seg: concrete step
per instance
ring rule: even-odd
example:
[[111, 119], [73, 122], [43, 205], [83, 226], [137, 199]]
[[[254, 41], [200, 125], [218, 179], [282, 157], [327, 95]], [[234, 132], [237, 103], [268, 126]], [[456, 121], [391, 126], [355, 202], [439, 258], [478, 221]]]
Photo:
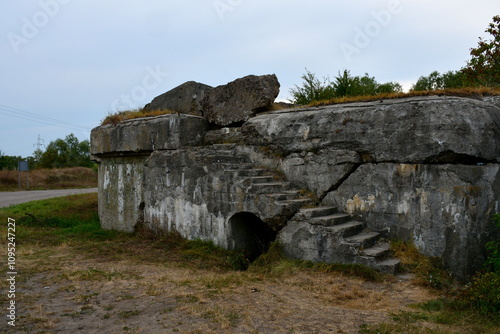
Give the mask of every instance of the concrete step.
[[364, 223], [355, 221], [350, 221], [348, 222], [343, 224], [332, 226], [326, 228], [336, 234], [340, 234], [342, 237], [346, 238], [360, 233], [364, 228]]
[[221, 155], [214, 155], [209, 157], [211, 159], [213, 163], [232, 164], [249, 163], [249, 159], [247, 157], [243, 156], [239, 156]]
[[225, 171], [232, 170], [250, 170], [254, 167], [252, 163], [244, 162], [234, 163], [236, 162], [218, 162], [218, 165], [220, 165], [222, 169], [227, 170]]
[[335, 213], [327, 216], [322, 216], [309, 219], [309, 223], [312, 225], [316, 225], [333, 226], [343, 224], [347, 222], [353, 218], [348, 214], [342, 213]]
[[374, 246], [377, 241], [380, 237], [380, 234], [376, 232], [368, 231], [364, 231], [359, 234], [345, 239], [346, 241], [350, 243], [359, 244], [361, 248], [365, 249]]
[[229, 144], [213, 144], [212, 143], [211, 148], [216, 150], [219, 151], [225, 151], [234, 152], [234, 149], [237, 145], [233, 143]]
[[273, 182], [269, 183], [262, 183], [252, 184], [249, 189], [252, 193], [259, 194], [263, 194], [278, 193], [288, 189], [290, 185], [290, 183], [286, 182]]
[[389, 246], [390, 245], [387, 244], [383, 245], [379, 245], [364, 249], [360, 251], [360, 254], [366, 256], [381, 258], [385, 256], [389, 253]]
[[277, 201], [282, 201], [294, 199], [297, 199], [300, 195], [299, 191], [291, 190], [287, 191], [286, 191], [279, 193], [275, 193], [267, 194], [267, 196], [272, 198], [276, 200]]
[[308, 218], [312, 218], [331, 215], [332, 214], [338, 213], [338, 209], [336, 207], [322, 206], [318, 206], [320, 207], [309, 208], [305, 208], [300, 210], [300, 213], [305, 215]]
[[269, 171], [265, 169], [256, 168], [244, 169], [239, 169], [235, 168], [237, 169], [227, 169], [226, 172], [233, 173], [238, 176], [244, 177], [263, 176], [268, 175]]
[[311, 199], [307, 198], [297, 198], [293, 199], [287, 199], [278, 201], [278, 204], [283, 205], [291, 205], [300, 207], [306, 205], [311, 204], [313, 201]]
[[249, 177], [244, 180], [245, 183], [248, 182], [251, 184], [274, 183], [273, 182], [276, 180], [274, 176], [270, 175], [266, 175], [262, 176], [253, 176]]
[[400, 259], [390, 258], [382, 261], [380, 261], [376, 263], [376, 267], [375, 269], [379, 270], [381, 272], [393, 275], [396, 275], [399, 271], [400, 263]]

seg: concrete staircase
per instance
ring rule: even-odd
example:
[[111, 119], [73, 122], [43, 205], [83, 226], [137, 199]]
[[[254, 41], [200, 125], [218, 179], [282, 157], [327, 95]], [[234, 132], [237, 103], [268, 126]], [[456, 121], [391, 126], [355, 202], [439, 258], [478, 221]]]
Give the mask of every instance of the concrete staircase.
[[335, 207], [317, 206], [315, 200], [300, 190], [295, 188], [278, 173], [266, 168], [256, 167], [246, 155], [236, 154], [234, 150], [225, 145], [214, 145], [217, 153], [210, 157], [211, 162], [224, 170], [229, 181], [239, 184], [248, 196], [259, 196], [263, 198], [262, 202], [268, 204], [267, 210], [275, 210], [278, 215], [282, 212], [288, 218], [279, 229], [284, 226], [290, 218], [309, 223], [308, 229], [317, 232], [318, 238], [323, 238], [328, 247], [319, 250], [319, 256], [316, 260], [327, 262], [354, 263], [365, 265], [385, 273], [397, 274], [400, 261], [390, 256], [389, 242], [384, 240], [378, 232], [371, 231], [367, 228], [366, 223], [340, 211]]
[[317, 206], [312, 208], [303, 208], [298, 211], [297, 216], [302, 216], [311, 226], [311, 230], [317, 230], [319, 235], [323, 235], [325, 239], [329, 239], [330, 245], [333, 239], [333, 245], [330, 250], [323, 250], [328, 253], [323, 256], [327, 259], [330, 257], [336, 262], [345, 263], [353, 263], [362, 264], [382, 272], [392, 274], [396, 274], [399, 269], [400, 260], [391, 257], [389, 243], [388, 241], [383, 239], [379, 233], [370, 230], [366, 227], [366, 223], [354, 218], [348, 214], [340, 212], [336, 207]]

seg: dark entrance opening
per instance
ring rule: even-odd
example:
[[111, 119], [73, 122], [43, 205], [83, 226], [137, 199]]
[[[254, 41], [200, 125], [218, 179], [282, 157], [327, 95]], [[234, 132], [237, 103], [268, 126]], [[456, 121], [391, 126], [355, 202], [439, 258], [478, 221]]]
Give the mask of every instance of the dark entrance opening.
[[252, 261], [268, 250], [270, 243], [276, 239], [277, 233], [258, 217], [250, 212], [242, 212], [236, 214], [231, 217], [229, 222], [231, 227], [233, 242], [234, 240], [234, 250], [243, 251], [247, 257], [249, 261]]

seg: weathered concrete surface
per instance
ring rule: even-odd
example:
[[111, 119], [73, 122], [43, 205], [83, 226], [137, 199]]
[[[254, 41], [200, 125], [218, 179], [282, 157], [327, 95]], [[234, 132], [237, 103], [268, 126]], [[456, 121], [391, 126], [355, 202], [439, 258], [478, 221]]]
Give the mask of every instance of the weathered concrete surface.
[[292, 182], [296, 186], [311, 191], [319, 198], [325, 196], [328, 190], [343, 181], [343, 178], [361, 163], [361, 157], [357, 152], [342, 150], [323, 149], [315, 152], [309, 152], [293, 153], [284, 158], [281, 162], [280, 168], [285, 174], [288, 180]]
[[[100, 162], [100, 214], [104, 227], [131, 231], [139, 221], [153, 229], [177, 230], [187, 238], [209, 240], [229, 249], [244, 249], [256, 232], [248, 225], [259, 226], [257, 239], [270, 241], [269, 236], [276, 232], [291, 256], [318, 261], [359, 261], [353, 255], [363, 249], [364, 237], [373, 240], [371, 233], [413, 241], [428, 256], [439, 256], [455, 276], [463, 278], [479, 267], [484, 257], [484, 244], [492, 238], [492, 214], [500, 211], [500, 111], [496, 99], [484, 101], [454, 97], [419, 97], [366, 103], [359, 103], [263, 113], [250, 118], [240, 129], [234, 127], [208, 131], [208, 121], [199, 117], [173, 115], [158, 118], [129, 121], [122, 124], [94, 129], [92, 133], [92, 156]], [[322, 206], [331, 206], [362, 220], [366, 230], [353, 238], [338, 233], [338, 227], [312, 223], [294, 215], [301, 206], [314, 204], [298, 194], [313, 192]], [[209, 145], [234, 141], [234, 145]]]
[[[498, 174], [500, 151], [500, 109], [490, 101], [450, 97], [427, 97], [368, 103], [358, 103], [301, 110], [292, 110], [258, 115], [247, 122], [242, 129], [242, 139], [246, 144], [263, 145], [281, 156], [279, 166], [285, 177], [295, 185], [312, 191], [323, 200], [322, 205], [331, 205], [366, 220], [370, 229], [396, 239], [413, 240], [425, 255], [441, 257], [445, 265], [458, 277], [464, 278], [478, 268], [484, 259], [484, 244], [491, 239], [492, 214], [499, 211], [500, 194], [499, 190], [500, 174]], [[281, 233], [280, 240], [285, 240], [287, 249], [295, 249], [289, 255], [317, 261], [326, 260], [329, 253], [320, 249], [335, 237], [315, 226], [293, 219]]]
[[489, 97], [484, 97], [483, 100], [488, 103], [495, 105], [500, 108], [500, 96], [487, 96]]
[[156, 152], [148, 159], [144, 173], [145, 180], [144, 199], [144, 222], [150, 229], [157, 230], [176, 231], [186, 238], [208, 240], [212, 241], [218, 245], [231, 249], [238, 248], [233, 237], [234, 231], [231, 225], [231, 218], [238, 214], [250, 213], [258, 217], [271, 229], [276, 231], [308, 200], [300, 200], [297, 193], [287, 193], [288, 184], [274, 178], [278, 177], [265, 170], [253, 168], [248, 158], [233, 151], [214, 150], [207, 148]]
[[95, 157], [105, 154], [115, 155], [135, 153], [136, 154], [147, 154], [155, 150], [172, 149], [176, 149], [185, 146], [197, 145], [202, 142], [206, 131], [208, 127], [208, 123], [204, 118], [195, 116], [167, 114], [155, 117], [134, 119], [121, 122], [120, 124], [116, 124], [101, 126], [93, 129], [91, 133], [91, 154]]
[[258, 115], [247, 122], [242, 128], [247, 144], [268, 145], [285, 152], [313, 151], [325, 148], [354, 151], [362, 155], [364, 161], [383, 162], [391, 161], [419, 163], [423, 162], [438, 163], [477, 161], [497, 161], [500, 156], [500, 109], [493, 104], [473, 99], [453, 97], [419, 97], [364, 103], [354, 103], [299, 110], [277, 112]]
[[202, 111], [201, 102], [205, 96], [206, 92], [210, 91], [213, 87], [193, 81], [189, 81], [169, 91], [154, 98], [144, 109], [149, 110], [171, 110], [182, 114], [186, 114], [198, 116], [202, 116]]
[[390, 256], [388, 240], [383, 239], [379, 233], [367, 229], [365, 223], [347, 214], [339, 213], [337, 208], [329, 206], [320, 206], [318, 207], [301, 209], [280, 232], [278, 237], [284, 252], [289, 257], [316, 262], [337, 263], [355, 263], [365, 265], [393, 275], [397, 272], [400, 261]]
[[279, 92], [280, 85], [276, 75], [272, 75], [256, 76], [253, 75], [238, 79], [225, 85], [219, 86], [206, 93], [205, 97], [202, 102], [203, 114], [209, 121], [218, 125], [223, 126], [246, 121], [251, 117], [260, 112], [270, 110]]
[[323, 201], [323, 205], [333, 205], [353, 215], [363, 217], [370, 229], [380, 232], [391, 238], [402, 240], [412, 240], [424, 254], [442, 258], [446, 267], [451, 269], [454, 273], [463, 278], [479, 268], [484, 260], [484, 251], [482, 247], [489, 239], [492, 226], [492, 215], [500, 210], [500, 164], [490, 164], [482, 166], [404, 164], [382, 163], [380, 164], [365, 164], [359, 167], [338, 189], [329, 193]]
[[102, 228], [128, 232], [133, 232], [137, 223], [142, 221], [143, 209], [141, 205], [143, 201], [143, 167], [147, 157], [109, 157], [100, 161], [98, 183], [99, 188], [98, 207], [100, 220]]

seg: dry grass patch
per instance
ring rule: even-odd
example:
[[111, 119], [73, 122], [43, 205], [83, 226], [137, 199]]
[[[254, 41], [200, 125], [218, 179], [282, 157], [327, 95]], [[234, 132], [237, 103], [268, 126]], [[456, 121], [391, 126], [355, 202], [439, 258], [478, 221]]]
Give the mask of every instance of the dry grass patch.
[[134, 110], [131, 110], [118, 112], [113, 114], [110, 113], [101, 123], [101, 125], [117, 124], [125, 120], [148, 117], [153, 117], [168, 114], [175, 114], [176, 112], [169, 110], [151, 110], [138, 109]]
[[380, 100], [404, 98], [411, 97], [432, 96], [436, 95], [441, 96], [454, 96], [461, 97], [480, 98], [488, 96], [495, 96], [500, 95], [500, 88], [488, 87], [472, 87], [468, 88], [462, 88], [426, 91], [411, 91], [407, 93], [388, 93], [372, 96], [365, 96], [349, 97], [337, 98], [329, 100], [317, 101], [313, 102], [308, 106], [321, 106], [346, 103], [359, 102], [367, 102]]
[[[21, 189], [26, 190], [26, 173], [28, 173], [29, 185], [29, 189], [34, 190], [59, 189], [88, 188], [93, 188], [97, 187], [97, 171], [91, 168], [81, 167], [70, 167], [72, 168], [49, 169], [37, 169], [21, 173]], [[0, 172], [0, 191], [14, 191], [19, 190], [18, 177], [18, 172], [5, 170]]]

